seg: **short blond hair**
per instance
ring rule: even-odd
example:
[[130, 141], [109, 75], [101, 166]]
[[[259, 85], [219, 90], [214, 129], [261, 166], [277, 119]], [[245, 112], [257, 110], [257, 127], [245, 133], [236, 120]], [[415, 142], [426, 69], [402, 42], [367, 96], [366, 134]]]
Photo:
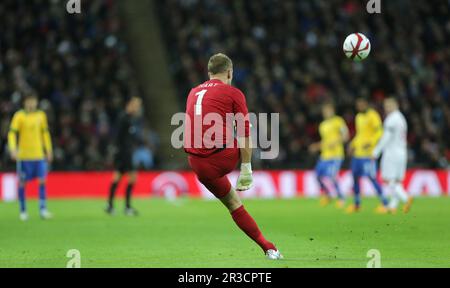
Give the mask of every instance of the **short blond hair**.
[[208, 62], [208, 72], [213, 75], [224, 73], [231, 69], [233, 67], [232, 60], [226, 55], [222, 53], [219, 53], [212, 56], [211, 57]]
[[397, 105], [399, 105], [399, 103], [398, 99], [394, 96], [390, 96], [386, 98], [383, 100], [391, 102]]

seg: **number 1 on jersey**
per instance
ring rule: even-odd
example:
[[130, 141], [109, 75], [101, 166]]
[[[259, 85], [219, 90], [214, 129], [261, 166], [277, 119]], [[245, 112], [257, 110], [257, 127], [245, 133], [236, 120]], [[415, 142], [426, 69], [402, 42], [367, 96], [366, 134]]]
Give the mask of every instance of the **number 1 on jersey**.
[[197, 96], [197, 100], [195, 106], [195, 115], [202, 115], [202, 104], [203, 98], [207, 91], [208, 90], [202, 90], [195, 94]]

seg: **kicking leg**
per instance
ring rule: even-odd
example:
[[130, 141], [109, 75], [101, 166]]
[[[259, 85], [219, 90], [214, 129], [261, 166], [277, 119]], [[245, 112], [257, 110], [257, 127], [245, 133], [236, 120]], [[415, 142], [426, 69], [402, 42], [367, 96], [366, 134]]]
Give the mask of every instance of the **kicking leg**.
[[266, 255], [269, 260], [281, 259], [282, 256], [273, 243], [267, 241], [254, 220], [246, 210], [242, 204], [240, 197], [232, 186], [229, 180], [225, 175], [235, 167], [239, 159], [239, 155], [237, 152], [234, 157], [234, 161], [227, 161], [231, 164], [224, 164], [230, 166], [221, 169], [217, 169], [217, 166], [212, 166], [209, 162], [193, 157], [189, 157], [189, 163], [197, 175], [199, 180], [215, 197], [219, 199], [229, 211], [236, 225], [249, 237], [259, 245]]
[[265, 254], [270, 250], [278, 251], [277, 250], [274, 244], [265, 239], [259, 228], [257, 224], [250, 214], [247, 212], [234, 188], [231, 188], [230, 192], [224, 197], [220, 199], [230, 212], [233, 219], [237, 226], [262, 248]]

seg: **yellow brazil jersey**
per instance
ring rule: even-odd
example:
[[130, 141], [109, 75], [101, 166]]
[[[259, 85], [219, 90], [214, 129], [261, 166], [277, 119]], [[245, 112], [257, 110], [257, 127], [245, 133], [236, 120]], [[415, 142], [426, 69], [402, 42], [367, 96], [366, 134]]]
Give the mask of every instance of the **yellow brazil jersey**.
[[366, 112], [357, 114], [355, 122], [356, 122], [356, 134], [354, 138], [351, 143], [354, 150], [354, 157], [359, 158], [371, 158], [374, 149], [376, 145], [382, 136], [383, 132], [381, 117], [377, 111], [373, 109], [368, 109]]
[[321, 160], [344, 159], [344, 142], [343, 135], [344, 131], [347, 131], [347, 127], [345, 122], [340, 116], [335, 116], [331, 118], [326, 120], [321, 123], [319, 127], [319, 131], [321, 139]]
[[50, 135], [48, 129], [48, 124], [46, 114], [42, 111], [38, 110], [33, 112], [28, 112], [21, 110], [14, 114], [12, 119], [8, 136], [8, 144], [10, 151], [17, 151], [18, 155], [17, 156], [19, 160], [39, 160], [44, 159], [45, 153], [51, 153], [52, 147]]

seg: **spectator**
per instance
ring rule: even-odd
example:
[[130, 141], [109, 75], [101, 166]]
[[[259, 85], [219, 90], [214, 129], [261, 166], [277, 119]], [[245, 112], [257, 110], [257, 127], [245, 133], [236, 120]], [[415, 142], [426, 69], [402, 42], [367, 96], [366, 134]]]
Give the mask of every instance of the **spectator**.
[[[20, 107], [21, 95], [28, 90], [34, 89], [41, 97], [41, 108], [47, 112], [52, 130], [55, 154], [54, 169], [63, 170], [106, 169], [111, 167], [112, 155], [111, 136], [115, 134], [114, 124], [125, 99], [131, 95], [139, 95], [138, 85], [128, 55], [128, 48], [121, 38], [121, 22], [117, 15], [117, 5], [115, 1], [105, 0], [83, 1], [83, 13], [71, 15], [67, 14], [64, 1], [40, 0], [2, 0], [0, 4], [0, 25], [2, 29], [0, 36], [0, 127], [1, 139], [5, 138], [12, 114]], [[1, 166], [13, 169], [6, 153], [1, 153]], [[4, 151], [5, 143], [0, 143]]]
[[[338, 103], [338, 112], [345, 117], [353, 132], [354, 99], [359, 96], [369, 96], [377, 109], [381, 108], [382, 99], [391, 94], [397, 96], [410, 123], [409, 142], [411, 150], [411, 165], [431, 168], [446, 167], [450, 148], [450, 100], [450, 23], [449, 2], [441, 0], [419, 1], [400, 0], [383, 2], [383, 14], [371, 15], [365, 11], [364, 1], [336, 0], [298, 1], [294, 0], [224, 1], [192, 0], [169, 0], [159, 1], [158, 14], [165, 29], [165, 40], [171, 56], [171, 70], [178, 87], [180, 101], [184, 102], [189, 89], [206, 78], [205, 66], [209, 56], [217, 52], [223, 52], [231, 56], [235, 63], [235, 84], [245, 92], [250, 109], [254, 112], [281, 112], [280, 126], [281, 148], [280, 159], [262, 162], [265, 167], [296, 167], [309, 168], [313, 165], [315, 156], [308, 154], [307, 146], [318, 138], [317, 125], [321, 119], [318, 109], [320, 102], [332, 98]], [[372, 40], [373, 48], [371, 57], [363, 63], [353, 63], [343, 56], [342, 43], [347, 35], [356, 31], [363, 32]]]

